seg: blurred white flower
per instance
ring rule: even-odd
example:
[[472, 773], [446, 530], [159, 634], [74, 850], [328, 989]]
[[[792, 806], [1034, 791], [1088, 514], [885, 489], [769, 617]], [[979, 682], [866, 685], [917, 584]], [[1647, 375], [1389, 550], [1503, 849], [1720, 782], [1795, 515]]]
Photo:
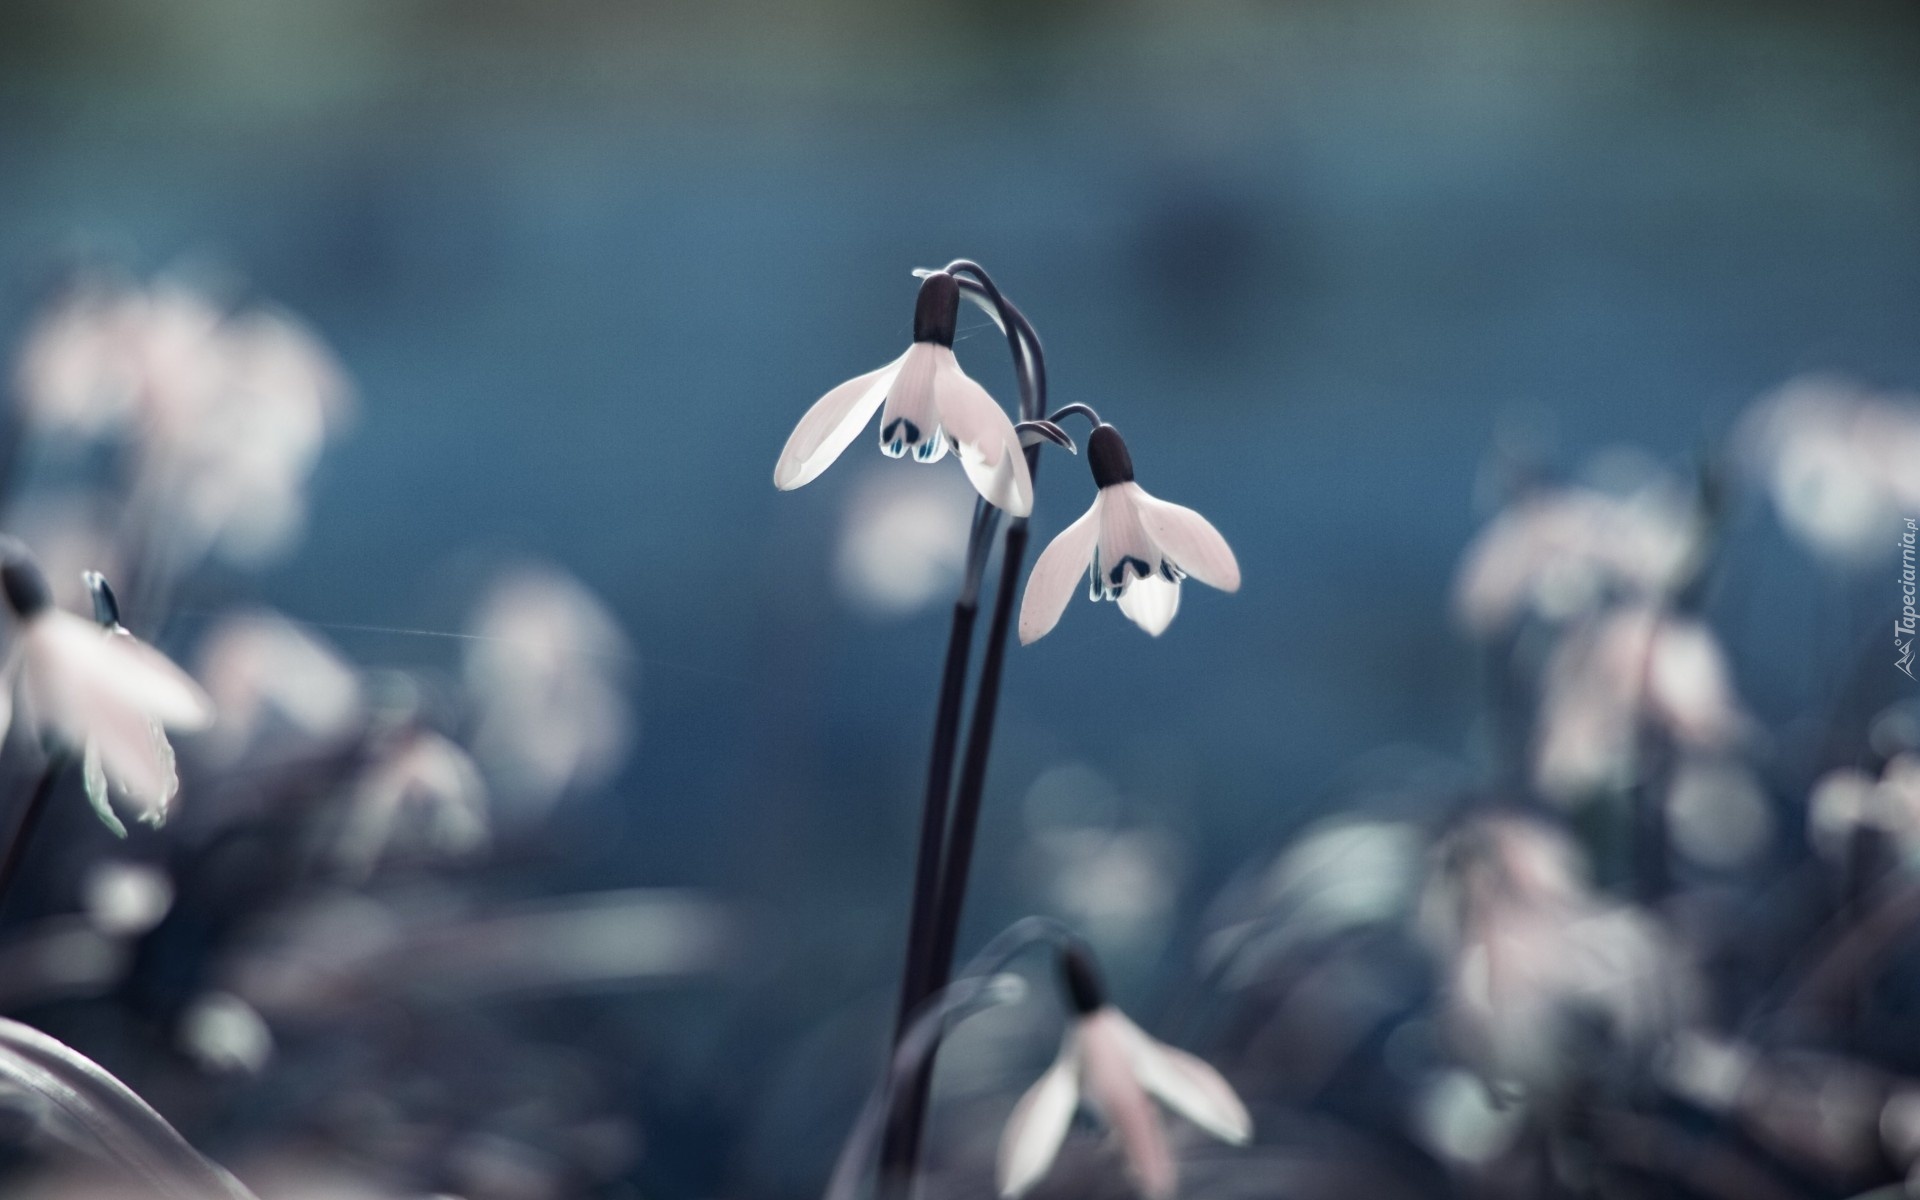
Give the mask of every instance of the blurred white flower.
[[210, 754], [229, 763], [250, 749], [278, 721], [303, 740], [326, 743], [355, 727], [363, 710], [360, 681], [354, 669], [313, 633], [273, 612], [261, 610], [226, 616], [200, 648], [196, 674], [212, 697], [220, 718], [208, 737]]
[[466, 681], [479, 717], [473, 744], [478, 758], [536, 807], [542, 807], [567, 788], [603, 783], [621, 763], [630, 744], [634, 715], [622, 681], [632, 662], [632, 649], [615, 620], [598, 599], [572, 579], [550, 569], [527, 567], [504, 574], [487, 592], [468, 626], [472, 637], [465, 663]]
[[137, 340], [145, 304], [142, 295], [118, 279], [95, 277], [82, 279], [36, 318], [19, 350], [14, 383], [24, 416], [37, 430], [93, 438], [125, 423], [135, 410], [140, 384]]
[[971, 523], [964, 485], [946, 473], [888, 472], [863, 479], [846, 507], [834, 570], [842, 597], [876, 615], [894, 616], [912, 613], [953, 589], [964, 567]]
[[957, 280], [945, 272], [932, 272], [923, 279], [916, 306], [912, 346], [898, 360], [833, 388], [810, 408], [787, 441], [774, 470], [774, 484], [783, 491], [797, 488], [813, 480], [835, 461], [884, 404], [880, 427], [881, 449], [891, 457], [913, 456], [918, 462], [935, 462], [953, 448], [969, 480], [984, 499], [1014, 516], [1030, 515], [1033, 501], [1032, 484], [1018, 434], [1001, 406], [960, 368], [952, 350], [960, 296]]
[[40, 319], [23, 345], [15, 382], [25, 411], [38, 428], [89, 437], [120, 432], [135, 447], [132, 506], [173, 562], [186, 562], [214, 549], [241, 563], [254, 563], [285, 545], [304, 521], [304, 489], [325, 440], [351, 412], [351, 388], [339, 364], [312, 333], [290, 317], [261, 309], [228, 314], [198, 290], [168, 279], [143, 288], [120, 281], [85, 280]]
[[1090, 577], [1090, 599], [1116, 600], [1121, 611], [1150, 635], [1158, 636], [1170, 623], [1178, 609], [1181, 580], [1189, 576], [1229, 593], [1240, 588], [1240, 570], [1230, 547], [1214, 527], [1195, 511], [1157, 499], [1136, 484], [1127, 446], [1111, 425], [1100, 424], [1088, 438], [1087, 456], [1098, 491], [1088, 512], [1060, 533], [1038, 558], [1029, 576], [1019, 618], [1019, 640], [1028, 645], [1050, 631], [1061, 617], [1082, 572]]
[[1832, 861], [1845, 861], [1855, 829], [1865, 827], [1887, 834], [1910, 861], [1920, 862], [1920, 753], [1902, 753], [1890, 759], [1878, 778], [1849, 767], [1830, 772], [1815, 785], [1808, 812], [1810, 838], [1818, 851]]
[[1585, 1071], [1600, 1069], [1615, 1053], [1649, 1051], [1690, 1009], [1694, 992], [1690, 971], [1654, 917], [1629, 906], [1610, 904], [1588, 891], [1571, 848], [1563, 838], [1536, 823], [1512, 817], [1476, 820], [1441, 843], [1423, 902], [1422, 927], [1445, 972], [1445, 1021], [1450, 1040], [1463, 1059], [1493, 1089], [1521, 1096], [1555, 1092]]
[[350, 412], [352, 392], [343, 370], [311, 333], [285, 315], [256, 311], [225, 318], [199, 340], [179, 346], [167, 388], [157, 391], [144, 413], [141, 488], [179, 517], [175, 534], [188, 540], [179, 552], [190, 557], [212, 548], [241, 563], [256, 563], [285, 546], [304, 522], [305, 488], [325, 440]]
[[408, 729], [396, 735], [383, 755], [367, 770], [354, 789], [335, 859], [351, 874], [365, 877], [403, 834], [414, 834], [429, 853], [453, 858], [483, 847], [489, 838], [485, 787], [480, 773], [464, 750], [439, 734], [421, 729]]
[[1755, 403], [1736, 434], [1751, 468], [1764, 479], [1785, 527], [1816, 551], [1836, 560], [1855, 563], [1893, 553], [1903, 518], [1920, 511], [1920, 407], [1907, 397], [1880, 396], [1852, 381], [1824, 375], [1796, 379]]
[[1616, 596], [1645, 598], [1667, 594], [1683, 580], [1699, 552], [1699, 522], [1693, 506], [1671, 481], [1655, 480], [1620, 496], [1582, 486], [1545, 490], [1524, 496], [1496, 517], [1466, 548], [1454, 586], [1454, 609], [1460, 624], [1476, 636], [1489, 636], [1529, 613], [1554, 621], [1577, 616]]
[[1750, 727], [1716, 638], [1705, 624], [1646, 605], [1633, 605], [1598, 615], [1567, 636], [1549, 661], [1543, 685], [1534, 756], [1535, 783], [1545, 795], [1564, 802], [1634, 783], [1639, 769], [1640, 738], [1651, 729], [1685, 749], [1716, 751], [1733, 747]]
[[157, 825], [164, 821], [179, 785], [166, 730], [194, 731], [210, 725], [214, 711], [210, 699], [184, 670], [115, 624], [111, 628], [53, 607], [47, 582], [36, 564], [22, 552], [12, 552], [0, 566], [0, 589], [15, 620], [15, 650], [9, 662], [15, 685], [0, 692], [4, 700], [0, 732], [12, 716], [12, 694], [17, 692], [23, 715], [37, 733], [50, 734], [83, 755], [88, 793], [103, 821], [122, 834], [125, 830], [104, 799], [108, 784], [137, 808], [141, 820]]
[[1216, 1138], [1239, 1146], [1250, 1140], [1253, 1126], [1244, 1104], [1217, 1071], [1198, 1058], [1154, 1040], [1108, 1003], [1092, 963], [1076, 948], [1063, 952], [1067, 991], [1075, 1011], [1054, 1064], [1015, 1106], [1003, 1134], [996, 1171], [1002, 1197], [1020, 1197], [1046, 1175], [1083, 1100], [1114, 1130], [1137, 1184], [1153, 1200], [1171, 1197], [1177, 1185], [1177, 1168], [1160, 1118], [1149, 1098], [1150, 1094]]

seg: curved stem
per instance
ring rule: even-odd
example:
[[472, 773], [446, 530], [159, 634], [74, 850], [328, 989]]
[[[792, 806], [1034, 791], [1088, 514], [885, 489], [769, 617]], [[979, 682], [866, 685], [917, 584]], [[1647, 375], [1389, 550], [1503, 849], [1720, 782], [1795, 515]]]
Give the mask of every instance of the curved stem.
[[1037, 419], [1045, 412], [1046, 394], [1046, 377], [1043, 353], [1037, 333], [1023, 313], [1007, 299], [983, 268], [971, 260], [955, 259], [943, 269], [960, 278], [962, 290], [970, 293], [976, 285], [996, 311], [1014, 349], [1021, 388], [1021, 418], [1027, 420]]
[[1076, 415], [1084, 417], [1088, 422], [1096, 427], [1104, 423], [1099, 414], [1089, 405], [1078, 401], [1064, 406], [1045, 418], [1056, 425], [1066, 417]]
[[[896, 1048], [913, 1028], [913, 1016], [927, 997], [941, 994], [949, 982], [957, 929], [964, 901], [1013, 608], [1028, 536], [1026, 518], [1014, 518], [1007, 526], [992, 621], [960, 774], [959, 801], [948, 826], [948, 792], [972, 622], [997, 510], [977, 510], [966, 581], [955, 609], [920, 834], [907, 962], [896, 1026]], [[1030, 322], [1000, 291], [984, 269], [969, 260], [954, 260], [945, 270], [957, 277], [964, 293], [987, 302], [1007, 336], [1019, 386], [1021, 419], [1037, 421], [1045, 410], [1046, 380], [1043, 349]], [[937, 1042], [911, 1073], [885, 1134], [881, 1155], [881, 1185], [888, 1195], [905, 1195], [916, 1170]], [[1039, 447], [1024, 449], [1030, 477], [1038, 472]]]
[[[830, 1198], [853, 1196], [876, 1139], [885, 1134], [881, 1163], [882, 1187], [885, 1194], [904, 1195], [915, 1167], [925, 1100], [921, 1081], [930, 1078], [932, 1060], [949, 1027], [975, 1012], [1000, 1001], [989, 997], [995, 978], [1032, 945], [1044, 942], [1060, 947], [1079, 944], [1079, 936], [1058, 920], [1042, 916], [1028, 916], [1005, 929], [976, 954], [956, 981], [942, 986], [909, 1015], [895, 1041], [885, 1076], [869, 1099], [840, 1156], [826, 1194]], [[901, 1159], [895, 1147], [908, 1144], [917, 1152], [914, 1158]]]

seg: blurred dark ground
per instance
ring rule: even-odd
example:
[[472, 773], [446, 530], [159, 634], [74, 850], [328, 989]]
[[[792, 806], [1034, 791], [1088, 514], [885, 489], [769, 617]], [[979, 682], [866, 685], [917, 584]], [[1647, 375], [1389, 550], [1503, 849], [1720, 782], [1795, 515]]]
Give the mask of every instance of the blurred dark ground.
[[[831, 569], [839, 517], [863, 474], [890, 468], [862, 442], [816, 485], [782, 496], [768, 477], [791, 423], [827, 386], [894, 356], [907, 336], [913, 268], [968, 255], [990, 267], [1046, 337], [1056, 398], [1092, 402], [1127, 431], [1146, 486], [1209, 514], [1238, 550], [1248, 583], [1234, 599], [1197, 589], [1158, 642], [1082, 602], [1044, 643], [1012, 655], [969, 941], [1050, 902], [1020, 865], [1030, 784], [1053, 766], [1083, 763], [1111, 786], [1113, 822], [1167, 831], [1182, 848], [1177, 912], [1190, 917], [1237, 865], [1340, 797], [1352, 763], [1384, 745], [1463, 751], [1479, 710], [1473, 654], [1449, 627], [1445, 596], [1489, 448], [1518, 439], [1554, 470], [1626, 441], [1685, 471], [1753, 396], [1796, 372], [1831, 367], [1908, 388], [1920, 378], [1920, 10], [1909, 4], [1399, 3], [687, 4], [191, 3], [11, 3], [0, 15], [0, 337], [12, 344], [44, 291], [77, 259], [104, 257], [142, 269], [210, 262], [313, 322], [353, 371], [364, 397], [358, 428], [322, 464], [306, 543], [275, 569], [223, 585], [316, 624], [364, 663], [445, 668], [459, 648], [443, 638], [351, 628], [458, 629], [480, 564], [535, 554], [579, 574], [624, 621], [641, 653], [639, 749], [618, 785], [559, 811], [548, 852], [499, 887], [520, 892], [653, 885], [707, 888], [743, 914], [738, 969], [719, 981], [588, 1004], [632, 1066], [648, 1147], [638, 1178], [650, 1194], [802, 1195], [817, 1187], [875, 1060], [893, 986], [945, 603], [883, 621], [843, 604]], [[1759, 512], [1713, 603], [1755, 709], [1786, 720], [1880, 618], [1833, 596]], [[1188, 968], [1181, 919], [1115, 975], [1146, 1012]], [[1055, 455], [1041, 477], [1037, 532], [1051, 537], [1091, 496], [1080, 464]], [[1003, 398], [1012, 386], [991, 327], [970, 317], [961, 358]], [[193, 643], [192, 604], [162, 640]]]

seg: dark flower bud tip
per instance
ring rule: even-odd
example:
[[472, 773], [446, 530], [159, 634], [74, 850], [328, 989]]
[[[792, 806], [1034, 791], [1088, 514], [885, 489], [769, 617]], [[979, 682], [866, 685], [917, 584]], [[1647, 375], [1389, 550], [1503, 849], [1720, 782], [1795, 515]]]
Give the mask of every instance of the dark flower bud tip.
[[1076, 1014], [1085, 1015], [1095, 1012], [1106, 1004], [1104, 984], [1090, 954], [1080, 945], [1070, 945], [1061, 951], [1061, 966], [1064, 984], [1070, 1002]]
[[87, 571], [83, 577], [92, 600], [95, 622], [107, 629], [118, 628], [121, 623], [117, 599], [103, 575], [96, 571]]
[[50, 588], [42, 571], [32, 559], [23, 555], [8, 555], [0, 564], [0, 592], [4, 592], [6, 603], [16, 617], [24, 619], [33, 617], [51, 606], [52, 598]]
[[1087, 446], [1087, 460], [1096, 485], [1101, 488], [1133, 481], [1134, 471], [1128, 448], [1112, 425], [1100, 424], [1090, 434]]
[[926, 276], [921, 285], [916, 304], [913, 336], [914, 342], [930, 342], [949, 347], [953, 344], [957, 323], [960, 291], [958, 283], [952, 275], [944, 272], [935, 272]]

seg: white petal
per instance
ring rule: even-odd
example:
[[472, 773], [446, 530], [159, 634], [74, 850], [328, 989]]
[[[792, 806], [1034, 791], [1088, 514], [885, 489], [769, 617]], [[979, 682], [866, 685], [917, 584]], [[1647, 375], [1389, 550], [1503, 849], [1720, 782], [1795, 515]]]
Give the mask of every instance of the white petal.
[[784, 447], [774, 471], [774, 484], [781, 490], [793, 490], [816, 478], [846, 449], [885, 399], [888, 389], [905, 356], [888, 364], [848, 381], [829, 391], [805, 413]]
[[83, 790], [98, 818], [118, 837], [124, 838], [127, 834], [126, 828], [112, 809], [109, 797], [109, 787], [96, 745], [89, 743], [84, 751], [82, 772]]
[[1096, 562], [1100, 576], [1095, 581], [1108, 597], [1130, 586], [1129, 581], [1157, 576], [1161, 565], [1161, 553], [1142, 523], [1139, 504], [1140, 490], [1123, 486], [1101, 488], [1101, 525]]
[[934, 462], [946, 453], [946, 438], [941, 426], [941, 415], [935, 401], [935, 383], [941, 347], [931, 343], [915, 343], [903, 357], [901, 367], [887, 393], [879, 427], [881, 450], [892, 457], [901, 457], [911, 453], [917, 461]]
[[1181, 584], [1156, 576], [1133, 580], [1117, 601], [1121, 612], [1147, 633], [1157, 637], [1169, 626], [1178, 609]]
[[1080, 1024], [1080, 1046], [1084, 1062], [1083, 1075], [1087, 1098], [1114, 1130], [1138, 1184], [1151, 1200], [1165, 1200], [1174, 1193], [1176, 1182], [1175, 1167], [1159, 1117], [1134, 1074], [1123, 1017], [1109, 1007], [1084, 1018]]
[[211, 725], [216, 714], [211, 699], [192, 676], [155, 648], [123, 632], [106, 640], [112, 671], [125, 695], [166, 727], [184, 732], [199, 731]]
[[1143, 525], [1162, 553], [1184, 572], [1196, 579], [1227, 592], [1236, 591], [1240, 585], [1240, 572], [1235, 556], [1225, 540], [1205, 518], [1193, 510], [1161, 500], [1147, 493], [1136, 482], [1118, 485], [1133, 496]]
[[[109, 634], [91, 621], [61, 610], [50, 610], [33, 619], [27, 640], [28, 669], [42, 675], [40, 688], [57, 693], [67, 690], [86, 694], [88, 704], [114, 703], [142, 710], [169, 727], [189, 731], [204, 728], [213, 720], [213, 703], [191, 676], [160, 652], [127, 634]], [[84, 723], [87, 714], [82, 710], [76, 717]], [[57, 718], [53, 710], [44, 711], [49, 718]]]
[[1010, 1200], [1025, 1193], [1044, 1176], [1054, 1160], [1068, 1130], [1079, 1099], [1079, 1062], [1073, 1039], [1070, 1033], [1057, 1060], [1021, 1099], [1010, 1116], [1001, 1141], [997, 1165], [999, 1193]]
[[153, 822], [161, 819], [179, 787], [171, 749], [156, 723], [139, 711], [125, 706], [103, 706], [86, 720], [88, 751], [97, 753], [106, 778], [139, 807], [143, 819]]
[[1236, 1145], [1247, 1143], [1252, 1133], [1251, 1119], [1240, 1098], [1213, 1067], [1194, 1056], [1155, 1040], [1121, 1015], [1128, 1028], [1135, 1074], [1145, 1088], [1175, 1111], [1215, 1137]]
[[1032, 510], [1033, 492], [1031, 477], [1012, 421], [986, 390], [963, 372], [949, 347], [934, 347], [934, 395], [942, 425], [954, 444], [968, 478], [986, 500], [1014, 517], [1029, 516]]
[[1099, 532], [1101, 500], [1098, 494], [1091, 508], [1057, 536], [1040, 555], [1029, 574], [1020, 613], [1018, 630], [1021, 644], [1030, 644], [1051, 630], [1056, 624], [1074, 593], [1081, 575], [1087, 570]]
[[5, 664], [0, 667], [0, 746], [4, 744], [13, 722], [15, 714], [15, 704], [14, 695], [18, 680], [17, 664], [20, 658], [17, 654], [9, 653]]

